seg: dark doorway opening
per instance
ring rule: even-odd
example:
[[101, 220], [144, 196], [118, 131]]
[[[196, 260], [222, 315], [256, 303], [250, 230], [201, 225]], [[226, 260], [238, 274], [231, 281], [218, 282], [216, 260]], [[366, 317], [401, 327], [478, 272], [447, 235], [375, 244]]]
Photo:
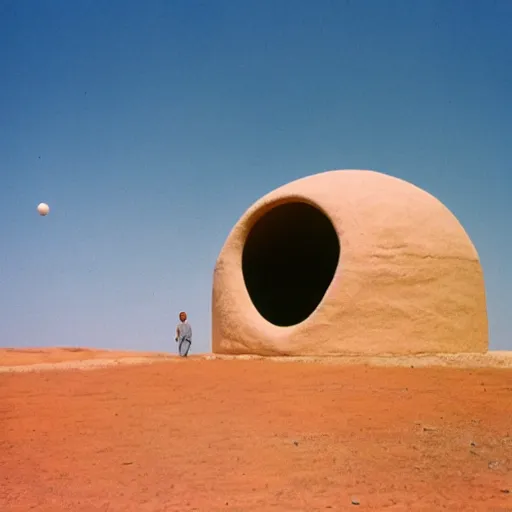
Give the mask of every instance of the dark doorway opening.
[[336, 232], [329, 218], [317, 208], [303, 202], [295, 202], [277, 206], [261, 217], [251, 229], [244, 246], [242, 258], [242, 267], [245, 284], [252, 302], [261, 315], [268, 321], [277, 326], [289, 326], [299, 324], [313, 313], [323, 298], [334, 276], [340, 256], [340, 243]]

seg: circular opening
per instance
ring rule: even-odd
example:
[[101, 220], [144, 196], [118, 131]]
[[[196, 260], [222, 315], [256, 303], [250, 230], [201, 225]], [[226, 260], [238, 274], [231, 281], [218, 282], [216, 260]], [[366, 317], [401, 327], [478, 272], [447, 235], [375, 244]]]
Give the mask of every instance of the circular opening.
[[266, 320], [277, 326], [289, 326], [298, 324], [312, 314], [320, 303], [334, 276], [340, 255], [340, 243], [336, 232], [329, 218], [315, 207], [300, 201], [277, 206], [261, 217], [251, 229], [244, 246], [242, 258], [242, 267], [246, 288], [255, 307]]

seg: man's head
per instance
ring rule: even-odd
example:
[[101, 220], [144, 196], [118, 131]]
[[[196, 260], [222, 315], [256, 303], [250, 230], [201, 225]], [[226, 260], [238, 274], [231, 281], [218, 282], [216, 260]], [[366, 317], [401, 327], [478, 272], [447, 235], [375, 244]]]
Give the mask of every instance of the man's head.
[[181, 322], [185, 322], [187, 320], [187, 316], [186, 312], [183, 311], [179, 313], [179, 318]]

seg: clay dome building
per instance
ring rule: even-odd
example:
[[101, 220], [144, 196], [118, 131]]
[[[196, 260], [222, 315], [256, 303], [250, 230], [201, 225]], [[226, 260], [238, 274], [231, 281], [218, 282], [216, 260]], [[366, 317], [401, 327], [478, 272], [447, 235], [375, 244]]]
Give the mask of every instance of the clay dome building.
[[277, 189], [257, 201], [239, 220], [229, 235], [218, 258], [214, 272], [212, 306], [212, 345], [213, 353], [308, 356], [486, 352], [488, 348], [488, 328], [483, 273], [476, 250], [460, 223], [444, 205], [428, 193], [405, 181], [373, 171], [344, 170], [327, 172], [300, 179]]

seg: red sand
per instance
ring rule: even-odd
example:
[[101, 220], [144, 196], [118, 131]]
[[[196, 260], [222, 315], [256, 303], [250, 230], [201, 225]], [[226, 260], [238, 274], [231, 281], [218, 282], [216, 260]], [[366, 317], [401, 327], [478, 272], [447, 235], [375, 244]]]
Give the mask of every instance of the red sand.
[[0, 348], [0, 367], [18, 365], [23, 366], [44, 363], [58, 363], [70, 361], [82, 361], [104, 359], [117, 359], [129, 357], [163, 357], [165, 354], [153, 352], [140, 352], [99, 350], [80, 348], [61, 347], [63, 348], [42, 348], [18, 349]]
[[[382, 368], [264, 361], [232, 361], [191, 359], [137, 366], [122, 366], [85, 372], [77, 370], [0, 374], [0, 511], [190, 511], [313, 511], [317, 510], [464, 511], [512, 511], [512, 371], [500, 369]], [[350, 504], [356, 498], [361, 505]]]

